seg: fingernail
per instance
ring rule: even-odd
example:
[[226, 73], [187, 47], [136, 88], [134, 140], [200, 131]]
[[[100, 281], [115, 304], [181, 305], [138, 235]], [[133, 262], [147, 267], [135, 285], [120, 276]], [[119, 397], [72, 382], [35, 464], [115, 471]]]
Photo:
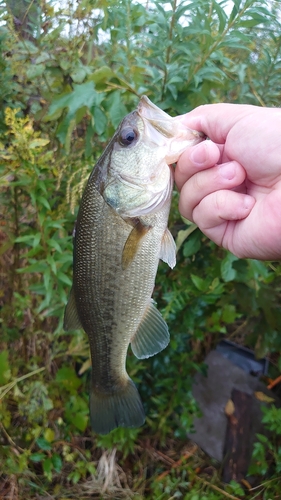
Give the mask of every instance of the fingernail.
[[194, 147], [193, 151], [191, 152], [190, 157], [191, 161], [195, 164], [200, 165], [205, 163], [207, 159], [207, 155], [206, 150], [204, 144], [199, 144], [198, 146]]
[[220, 173], [220, 174], [224, 179], [231, 180], [235, 176], [235, 172], [236, 170], [234, 164], [231, 162], [226, 164], [221, 165], [219, 169]]
[[255, 200], [252, 196], [248, 195], [245, 195], [243, 201], [243, 208], [244, 208], [248, 210], [248, 209], [253, 208], [254, 204], [255, 204]]

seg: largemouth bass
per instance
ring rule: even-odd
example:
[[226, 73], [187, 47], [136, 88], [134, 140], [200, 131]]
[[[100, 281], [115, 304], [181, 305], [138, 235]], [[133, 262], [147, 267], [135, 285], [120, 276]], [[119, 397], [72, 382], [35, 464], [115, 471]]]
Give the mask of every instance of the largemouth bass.
[[159, 258], [174, 268], [176, 261], [175, 243], [167, 227], [173, 184], [173, 172], [169, 165], [175, 162], [186, 147], [196, 144], [203, 139], [202, 134], [184, 127], [179, 120], [175, 120], [143, 96], [140, 101], [137, 109], [125, 117], [91, 173], [82, 198], [76, 224], [74, 243], [73, 285], [65, 312], [64, 325], [65, 330], [83, 328], [89, 337], [92, 365], [92, 380], [90, 396], [90, 412], [92, 428], [96, 433], [105, 434], [118, 426], [137, 427], [144, 423], [145, 416], [139, 393], [126, 371], [126, 357], [129, 343], [136, 358], [146, 358], [156, 354], [166, 347], [169, 342], [169, 333], [167, 325], [151, 300]]

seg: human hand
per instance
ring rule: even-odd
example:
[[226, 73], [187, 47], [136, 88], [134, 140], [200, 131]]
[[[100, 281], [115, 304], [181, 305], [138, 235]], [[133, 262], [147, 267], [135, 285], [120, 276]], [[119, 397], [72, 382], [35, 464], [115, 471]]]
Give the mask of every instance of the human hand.
[[189, 113], [178, 118], [188, 127], [205, 133], [210, 139], [188, 149], [181, 156], [175, 169], [175, 179], [180, 192], [179, 210], [184, 217], [196, 223], [203, 233], [219, 245], [227, 249], [240, 258], [254, 258], [262, 260], [281, 260], [281, 109], [264, 108], [247, 105], [225, 104], [213, 104], [199, 107]]

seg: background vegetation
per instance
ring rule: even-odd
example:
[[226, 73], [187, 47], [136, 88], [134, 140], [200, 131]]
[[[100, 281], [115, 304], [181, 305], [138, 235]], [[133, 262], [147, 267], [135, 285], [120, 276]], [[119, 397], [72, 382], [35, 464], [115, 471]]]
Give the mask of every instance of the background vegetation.
[[138, 384], [147, 414], [146, 426], [136, 430], [119, 429], [104, 437], [93, 434], [89, 426], [88, 394], [89, 358], [87, 339], [83, 331], [67, 334], [62, 330], [62, 317], [71, 282], [72, 250], [72, 231], [83, 186], [95, 163], [122, 117], [135, 107], [142, 93], [172, 115], [183, 113], [201, 104], [223, 101], [268, 106], [281, 106], [281, 6], [279, 1], [243, 0], [146, 1], [112, 0], [49, 1], [45, 0], [11, 0], [0, 3], [0, 175], [1, 182], [0, 255], [1, 276], [0, 401], [0, 499], [133, 498], [204, 500], [227, 498], [281, 499], [281, 411], [269, 406], [265, 411], [264, 420], [273, 433], [271, 439], [261, 436], [255, 447], [252, 468], [257, 480], [254, 487], [236, 484], [224, 485], [220, 482], [220, 467], [185, 438], [197, 409], [191, 394], [191, 385], [195, 372], [203, 370], [204, 356], [224, 337], [255, 349], [258, 356], [270, 356], [270, 377], [275, 378], [281, 372], [281, 268], [280, 263], [240, 260], [211, 243], [192, 225], [181, 219], [177, 209], [177, 192], [174, 196], [170, 225], [178, 245], [177, 267], [172, 271], [161, 263], [157, 279], [155, 298], [169, 325], [172, 339], [169, 348], [155, 358], [140, 361], [129, 355], [128, 370]]

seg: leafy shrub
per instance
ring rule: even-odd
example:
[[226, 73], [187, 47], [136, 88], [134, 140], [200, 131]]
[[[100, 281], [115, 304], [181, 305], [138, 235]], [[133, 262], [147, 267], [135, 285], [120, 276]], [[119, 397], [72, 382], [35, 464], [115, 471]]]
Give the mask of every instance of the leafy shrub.
[[[280, 6], [276, 1], [267, 6], [260, 0], [233, 0], [228, 13], [223, 2], [199, 0], [188, 3], [157, 1], [146, 5], [136, 2], [94, 2], [85, 0], [76, 4], [69, 2], [66, 8], [47, 2], [33, 2], [32, 12], [24, 11], [25, 2], [19, 2], [28, 19], [18, 27], [12, 1], [0, 6], [0, 105], [0, 166], [2, 215], [0, 222], [2, 290], [0, 294], [1, 317], [0, 368], [0, 443], [1, 479], [8, 492], [14, 491], [15, 498], [36, 498], [47, 493], [58, 497], [69, 496], [82, 498], [81, 486], [88, 485], [92, 491], [115, 497], [205, 499], [224, 498], [224, 487], [220, 485], [216, 468], [200, 451], [191, 452], [189, 460], [183, 461], [186, 432], [191, 430], [193, 417], [198, 411], [190, 391], [195, 373], [204, 370], [203, 360], [208, 351], [225, 336], [254, 348], [258, 356], [269, 355], [272, 361], [272, 378], [281, 371], [280, 310], [281, 264], [241, 260], [214, 245], [192, 224], [180, 217], [177, 209], [178, 195], [174, 193], [170, 224], [178, 249], [176, 268], [172, 271], [160, 264], [154, 296], [171, 330], [171, 345], [157, 357], [140, 361], [128, 354], [128, 370], [138, 384], [147, 414], [146, 426], [135, 430], [117, 429], [107, 436], [93, 436], [88, 423], [89, 351], [85, 334], [79, 331], [66, 334], [62, 329], [63, 312], [71, 282], [72, 250], [72, 233], [79, 200], [89, 173], [122, 117], [135, 107], [141, 94], [145, 94], [172, 115], [186, 112], [200, 104], [221, 101], [280, 106]], [[273, 433], [272, 439], [261, 437], [254, 450], [255, 472], [270, 483], [260, 483], [265, 498], [277, 491], [280, 472], [280, 444], [279, 409], [266, 411], [264, 418]], [[113, 466], [111, 491], [104, 472], [114, 461], [115, 453], [126, 474]], [[230, 495], [243, 496], [242, 486], [233, 483], [226, 488]], [[210, 482], [202, 472], [206, 464], [213, 472]], [[268, 467], [267, 452], [272, 459]]]

